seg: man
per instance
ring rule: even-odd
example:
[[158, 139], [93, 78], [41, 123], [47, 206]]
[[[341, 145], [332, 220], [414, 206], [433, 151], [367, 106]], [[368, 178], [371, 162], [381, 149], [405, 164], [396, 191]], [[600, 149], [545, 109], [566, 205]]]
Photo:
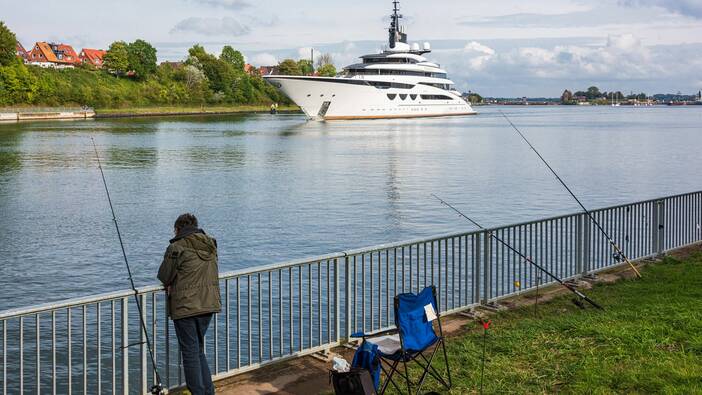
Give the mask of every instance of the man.
[[167, 290], [169, 315], [173, 321], [181, 350], [186, 383], [189, 390], [193, 395], [214, 395], [214, 387], [204, 350], [204, 337], [214, 313], [220, 312], [221, 306], [218, 273], [217, 241], [198, 228], [197, 218], [191, 214], [183, 214], [175, 221], [174, 228], [175, 238], [171, 239], [157, 276]]

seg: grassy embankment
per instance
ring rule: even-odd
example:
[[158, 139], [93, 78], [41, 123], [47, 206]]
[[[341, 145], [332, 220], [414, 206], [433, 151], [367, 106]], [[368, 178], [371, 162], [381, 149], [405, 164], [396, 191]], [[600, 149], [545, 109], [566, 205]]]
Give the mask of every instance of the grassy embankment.
[[[620, 393], [652, 394], [659, 393], [701, 394], [702, 388], [702, 253], [698, 252], [683, 259], [666, 258], [663, 263], [645, 267], [641, 280], [623, 280], [613, 285], [598, 285], [587, 293], [606, 307], [606, 311], [580, 310], [570, 302], [570, 297], [561, 297], [539, 306], [538, 318], [532, 307], [499, 313], [492, 317], [493, 325], [489, 332], [484, 387], [485, 394], [510, 393], [593, 393], [597, 394]], [[483, 327], [476, 323], [467, 334], [448, 340], [448, 349], [454, 382], [452, 393], [479, 393]], [[424, 390], [436, 390], [436, 382], [429, 377]]]

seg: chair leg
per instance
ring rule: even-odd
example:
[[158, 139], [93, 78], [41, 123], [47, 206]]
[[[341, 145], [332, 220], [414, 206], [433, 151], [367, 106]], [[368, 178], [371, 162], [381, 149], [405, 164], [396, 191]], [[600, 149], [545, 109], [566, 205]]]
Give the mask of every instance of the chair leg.
[[386, 379], [378, 395], [383, 395], [387, 389], [388, 385], [391, 383], [396, 388], [399, 393], [402, 393], [402, 391], [392, 378], [395, 372], [397, 372], [397, 367], [399, 363], [399, 359], [398, 361], [393, 361], [390, 365], [390, 372], [386, 371], [383, 367], [381, 362], [381, 368], [383, 372], [386, 376]]
[[440, 340], [444, 355], [446, 368], [449, 383], [448, 388], [450, 389], [452, 386], [452, 382], [450, 370], [448, 357], [447, 356], [447, 352], [445, 346], [444, 338], [442, 337]]
[[405, 373], [405, 379], [407, 383], [408, 391], [408, 395], [412, 395], [412, 392], [411, 383], [408, 371], [406, 360], [407, 359], [403, 357], [403, 362]]
[[430, 374], [434, 377], [440, 382], [443, 382], [443, 380], [432, 372], [433, 368], [431, 364], [438, 349], [435, 347], [428, 361], [425, 356], [421, 353], [418, 355], [428, 364], [424, 365], [415, 358], [415, 362], [422, 367], [424, 371], [421, 376], [418, 384], [418, 388], [417, 393], [419, 394], [427, 375]]

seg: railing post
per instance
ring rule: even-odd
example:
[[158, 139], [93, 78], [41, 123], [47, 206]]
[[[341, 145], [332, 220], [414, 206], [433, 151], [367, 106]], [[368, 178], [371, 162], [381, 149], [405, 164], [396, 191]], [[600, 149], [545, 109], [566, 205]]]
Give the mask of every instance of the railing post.
[[655, 251], [657, 255], [662, 255], [665, 249], [665, 200], [659, 200], [655, 202], [654, 216], [655, 224], [654, 228], [655, 240]]
[[[144, 394], [148, 392], [147, 373], [147, 353], [146, 334], [143, 332], [147, 329], [140, 327], [140, 361], [141, 359], [140, 367], [141, 371], [140, 378], [141, 390]], [[141, 319], [145, 324], [146, 320], [146, 296], [147, 295], [143, 294], [139, 296], [141, 308], [140, 309]]]
[[350, 261], [348, 256], [345, 256], [344, 261], [345, 269], [345, 310], [346, 342], [348, 342], [351, 337], [351, 307], [350, 294], [352, 283], [350, 276]]
[[334, 280], [335, 302], [335, 331], [337, 342], [338, 344], [341, 338], [340, 333], [340, 302], [339, 277], [339, 263], [337, 257], [334, 260]]
[[482, 304], [487, 305], [491, 297], [492, 291], [492, 280], [491, 276], [492, 272], [491, 267], [492, 261], [491, 252], [492, 232], [490, 231], [486, 231], [483, 236], [484, 237], [483, 242], [483, 297]]
[[591, 229], [592, 229], [589, 217], [586, 217], [584, 213], [579, 217], [581, 218], [582, 228], [583, 232], [582, 233], [583, 237], [581, 242], [582, 244], [582, 254], [583, 260], [582, 275], [587, 276], [591, 269]]
[[474, 255], [473, 278], [473, 303], [480, 303], [480, 290], [481, 278], [480, 274], [481, 270], [481, 243], [483, 232], [475, 233], [474, 248]]
[[121, 337], [122, 357], [122, 361], [123, 381], [122, 379], [123, 391], [124, 395], [129, 393], [129, 363], [128, 365], [129, 359], [128, 320], [128, 297], [124, 297], [122, 300], [122, 333]]
[[660, 214], [659, 207], [659, 201], [654, 201], [652, 208], [652, 215], [650, 227], [651, 247], [651, 253], [655, 253], [658, 254], [659, 249], [658, 245], [659, 241], [658, 236], [658, 232], [660, 220], [659, 215]]
[[578, 275], [584, 275], [584, 244], [583, 221], [583, 215], [576, 215], [575, 240], [575, 265], [576, 263], [575, 274]]

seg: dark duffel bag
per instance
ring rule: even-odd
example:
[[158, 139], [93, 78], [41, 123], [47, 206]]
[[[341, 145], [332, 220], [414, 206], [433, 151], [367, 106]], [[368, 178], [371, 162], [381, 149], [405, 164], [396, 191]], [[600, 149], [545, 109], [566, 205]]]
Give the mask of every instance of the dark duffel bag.
[[334, 389], [336, 395], [375, 395], [376, 393], [370, 373], [367, 369], [359, 368], [351, 368], [350, 372], [342, 372], [330, 371], [330, 379], [333, 385]]

